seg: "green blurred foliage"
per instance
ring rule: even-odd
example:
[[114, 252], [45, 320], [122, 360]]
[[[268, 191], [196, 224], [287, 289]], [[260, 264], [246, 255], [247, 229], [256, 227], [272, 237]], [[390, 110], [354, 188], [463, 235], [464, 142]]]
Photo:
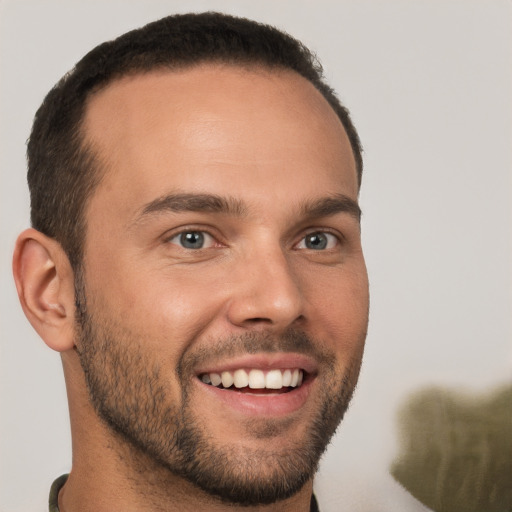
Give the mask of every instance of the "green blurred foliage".
[[488, 395], [476, 397], [440, 388], [432, 388], [421, 391], [411, 396], [399, 412], [399, 422], [401, 449], [391, 468], [391, 472], [395, 479], [424, 504], [437, 512], [512, 512], [512, 384], [498, 389]]

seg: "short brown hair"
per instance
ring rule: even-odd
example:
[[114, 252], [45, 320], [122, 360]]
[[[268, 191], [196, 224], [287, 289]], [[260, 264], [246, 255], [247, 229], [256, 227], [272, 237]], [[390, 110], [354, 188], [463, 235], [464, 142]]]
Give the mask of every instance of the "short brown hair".
[[81, 263], [86, 224], [84, 212], [87, 201], [101, 177], [100, 168], [93, 151], [84, 145], [82, 128], [86, 102], [89, 96], [117, 78], [132, 73], [142, 73], [161, 68], [177, 69], [207, 62], [222, 62], [237, 65], [259, 65], [268, 68], [293, 70], [309, 80], [325, 98], [341, 120], [350, 141], [356, 164], [359, 185], [361, 181], [362, 169], [361, 143], [347, 110], [340, 102], [331, 88], [324, 82], [322, 67], [314, 55], [302, 43], [276, 28], [246, 19], [212, 12], [198, 14], [173, 15], [154, 22], [97, 46], [80, 60], [71, 72], [65, 75], [48, 94], [36, 114], [27, 150], [28, 166], [28, 180], [31, 196], [31, 219], [33, 227], [58, 241], [66, 252], [75, 270]]

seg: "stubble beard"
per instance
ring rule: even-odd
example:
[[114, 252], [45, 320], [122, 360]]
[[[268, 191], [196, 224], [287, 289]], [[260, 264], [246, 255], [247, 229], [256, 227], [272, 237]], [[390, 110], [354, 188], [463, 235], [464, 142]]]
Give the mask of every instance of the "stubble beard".
[[[190, 378], [181, 379], [181, 404], [172, 403], [168, 394], [169, 380], [163, 378], [158, 358], [145, 351], [137, 336], [118, 323], [97, 318], [89, 313], [86, 306], [84, 287], [77, 287], [77, 349], [85, 376], [91, 402], [98, 415], [113, 433], [123, 441], [133, 455], [132, 464], [139, 465], [134, 470], [140, 475], [154, 471], [156, 466], [197, 486], [209, 495], [222, 501], [245, 506], [273, 503], [294, 496], [314, 476], [320, 459], [349, 405], [359, 375], [360, 355], [349, 364], [344, 376], [337, 375], [334, 366], [335, 356], [315, 349], [316, 344], [301, 331], [292, 331], [278, 338], [262, 334], [233, 337], [216, 342], [216, 355], [270, 351], [297, 351], [313, 355], [321, 364], [323, 387], [316, 412], [302, 438], [287, 444], [286, 452], [256, 450], [243, 444], [219, 445], [197, 420], [196, 412], [192, 409]], [[272, 438], [285, 434], [291, 422], [284, 420], [265, 421], [247, 422], [246, 428], [248, 438]], [[202, 358], [208, 357], [208, 353], [196, 353], [185, 351], [176, 367], [176, 376], [190, 376], [189, 370]], [[151, 460], [151, 467], [143, 462]]]

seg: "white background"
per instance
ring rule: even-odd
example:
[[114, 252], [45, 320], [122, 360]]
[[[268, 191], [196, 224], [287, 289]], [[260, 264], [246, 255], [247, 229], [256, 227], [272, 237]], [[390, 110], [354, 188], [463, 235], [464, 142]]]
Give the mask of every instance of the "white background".
[[371, 282], [371, 320], [363, 371], [355, 400], [323, 464], [318, 482], [325, 510], [377, 511], [401, 509], [388, 469], [397, 449], [395, 414], [398, 406], [412, 391], [435, 384], [482, 394], [511, 379], [512, 340], [512, 2], [504, 0], [315, 0], [203, 1], [115, 0], [0, 0], [0, 491], [1, 512], [45, 511], [50, 481], [70, 468], [70, 440], [64, 384], [58, 355], [46, 347], [29, 326], [19, 306], [11, 276], [10, 259], [16, 235], [28, 225], [28, 193], [25, 183], [25, 146], [34, 113], [48, 90], [83, 54], [97, 44], [169, 13], [217, 9], [267, 22], [292, 33], [319, 54], [328, 80], [351, 110], [365, 148], [365, 172], [361, 197], [364, 242]]

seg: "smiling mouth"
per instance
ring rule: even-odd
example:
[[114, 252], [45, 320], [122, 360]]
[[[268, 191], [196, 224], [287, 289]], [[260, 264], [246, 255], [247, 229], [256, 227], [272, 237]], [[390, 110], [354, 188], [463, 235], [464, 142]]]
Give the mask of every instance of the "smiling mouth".
[[279, 393], [288, 392], [301, 386], [306, 375], [304, 370], [296, 368], [294, 369], [273, 369], [268, 371], [264, 371], [259, 369], [238, 369], [234, 371], [224, 371], [220, 373], [211, 372], [199, 375], [199, 379], [205, 384], [221, 389], [251, 393], [252, 389], [255, 394], [262, 394], [270, 392], [277, 392]]

